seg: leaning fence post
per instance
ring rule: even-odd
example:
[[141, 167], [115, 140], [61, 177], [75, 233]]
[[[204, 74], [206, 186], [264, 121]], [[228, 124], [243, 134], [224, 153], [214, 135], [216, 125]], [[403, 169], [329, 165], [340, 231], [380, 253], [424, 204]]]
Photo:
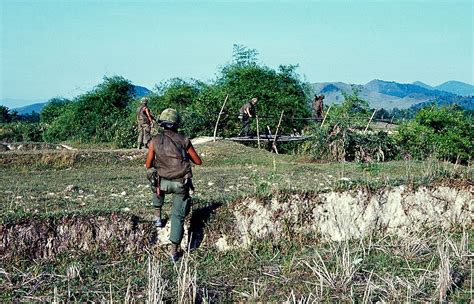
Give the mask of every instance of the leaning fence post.
[[332, 106], [332, 105], [333, 104], [329, 105], [329, 107], [324, 117], [320, 127], [321, 127], [323, 126], [326, 119]]
[[220, 118], [223, 112], [223, 110], [225, 106], [226, 102], [228, 98], [228, 95], [226, 95], [226, 97], [219, 113], [218, 118], [216, 122], [215, 129], [214, 127], [213, 139], [214, 143], [216, 141], [216, 137], [218, 125]]
[[280, 117], [279, 122], [277, 126], [272, 147], [276, 153], [277, 155], [278, 153], [276, 146], [276, 142], [279, 128], [283, 117], [284, 111], [282, 111]]
[[364, 135], [366, 133], [371, 122], [374, 116], [377, 111], [377, 108], [373, 113], [369, 120], [369, 122], [368, 122], [366, 127], [364, 131]]

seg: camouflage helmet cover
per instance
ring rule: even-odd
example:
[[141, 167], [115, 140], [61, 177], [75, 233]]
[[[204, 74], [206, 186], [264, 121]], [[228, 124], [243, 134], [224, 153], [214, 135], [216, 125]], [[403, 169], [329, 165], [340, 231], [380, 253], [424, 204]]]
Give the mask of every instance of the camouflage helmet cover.
[[171, 108], [166, 108], [160, 115], [160, 119], [162, 122], [163, 123], [173, 124], [177, 126], [180, 124], [181, 120], [181, 118], [179, 114], [176, 110]]

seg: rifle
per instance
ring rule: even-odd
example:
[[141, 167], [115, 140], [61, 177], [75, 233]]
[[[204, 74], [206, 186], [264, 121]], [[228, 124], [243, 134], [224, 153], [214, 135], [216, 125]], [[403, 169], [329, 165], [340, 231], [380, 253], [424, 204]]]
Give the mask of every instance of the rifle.
[[149, 180], [150, 184], [151, 191], [154, 193], [156, 192], [156, 193], [159, 198], [161, 194], [160, 191], [160, 177], [158, 174], [157, 170], [154, 168], [151, 168], [147, 169], [147, 179]]

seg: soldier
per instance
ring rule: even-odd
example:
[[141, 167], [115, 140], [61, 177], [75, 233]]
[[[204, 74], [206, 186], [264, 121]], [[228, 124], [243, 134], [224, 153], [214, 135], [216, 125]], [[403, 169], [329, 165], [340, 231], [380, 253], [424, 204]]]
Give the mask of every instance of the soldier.
[[197, 165], [201, 165], [202, 161], [196, 152], [189, 139], [177, 132], [180, 122], [180, 116], [176, 110], [168, 108], [161, 113], [160, 118], [160, 125], [163, 127], [164, 131], [153, 137], [149, 145], [148, 154], [146, 161], [147, 177], [152, 183], [153, 194], [152, 195], [152, 203], [155, 208], [155, 219], [154, 223], [157, 228], [163, 227], [161, 216], [161, 209], [164, 202], [165, 194], [172, 194], [171, 227], [169, 239], [172, 243], [171, 252], [171, 258], [174, 262], [178, 260], [182, 254], [180, 246], [183, 237], [184, 229], [183, 227], [185, 218], [190, 210], [191, 204], [190, 189], [194, 190], [192, 183], [192, 173], [190, 160]]
[[312, 106], [313, 108], [313, 112], [317, 120], [321, 119], [323, 116], [323, 101], [325, 97], [324, 95], [318, 96], [319, 95], [314, 95], [314, 98]]
[[144, 96], [141, 100], [140, 105], [137, 110], [137, 119], [139, 135], [138, 136], [138, 150], [144, 147], [147, 148], [148, 144], [151, 138], [151, 130], [153, 126], [154, 117], [152, 115], [147, 105], [148, 103], [148, 98]]
[[259, 98], [255, 97], [241, 107], [239, 111], [239, 116], [238, 116], [242, 123], [242, 128], [238, 136], [248, 136], [250, 125], [250, 119], [255, 110], [255, 106], [257, 103], [258, 99]]

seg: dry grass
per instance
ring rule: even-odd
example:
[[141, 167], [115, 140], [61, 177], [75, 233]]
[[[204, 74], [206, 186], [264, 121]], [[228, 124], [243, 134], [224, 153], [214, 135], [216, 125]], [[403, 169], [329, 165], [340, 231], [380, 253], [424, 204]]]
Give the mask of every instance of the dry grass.
[[[118, 252], [72, 252], [51, 260], [29, 261], [21, 257], [9, 264], [0, 259], [0, 301], [95, 302], [146, 302], [150, 303], [177, 302], [181, 303], [247, 301], [306, 303], [321, 302], [402, 302], [469, 301], [472, 295], [472, 242], [469, 238], [471, 229], [463, 232], [431, 230], [412, 231], [403, 237], [374, 234], [366, 239], [350, 242], [321, 242], [315, 235], [308, 239], [302, 236], [285, 240], [263, 239], [248, 248], [219, 252], [206, 244], [192, 253], [188, 251], [178, 263], [171, 263], [165, 255], [148, 247], [147, 255]], [[142, 166], [144, 154], [140, 152], [80, 151], [58, 151], [53, 155], [40, 152], [0, 154], [0, 195], [3, 199], [0, 206], [2, 214], [45, 215], [54, 212], [61, 215], [65, 211], [76, 214], [84, 210], [100, 210], [105, 211], [129, 209], [134, 215], [150, 214], [149, 193]], [[438, 178], [472, 180], [472, 168], [436, 162], [392, 162], [367, 165], [340, 163], [331, 164], [307, 163], [300, 157], [288, 155], [276, 155], [230, 143], [219, 142], [196, 147], [203, 154], [204, 166], [195, 169], [196, 199], [199, 204], [224, 203], [239, 197], [265, 193], [269, 191], [327, 191], [340, 188], [342, 183], [351, 187], [410, 183], [418, 179], [429, 184]], [[236, 224], [220, 227], [226, 218], [216, 219], [218, 215], [211, 212], [203, 223], [208, 230], [231, 228]], [[73, 191], [65, 191], [69, 185], [74, 185]], [[33, 168], [22, 167], [33, 163]]]

